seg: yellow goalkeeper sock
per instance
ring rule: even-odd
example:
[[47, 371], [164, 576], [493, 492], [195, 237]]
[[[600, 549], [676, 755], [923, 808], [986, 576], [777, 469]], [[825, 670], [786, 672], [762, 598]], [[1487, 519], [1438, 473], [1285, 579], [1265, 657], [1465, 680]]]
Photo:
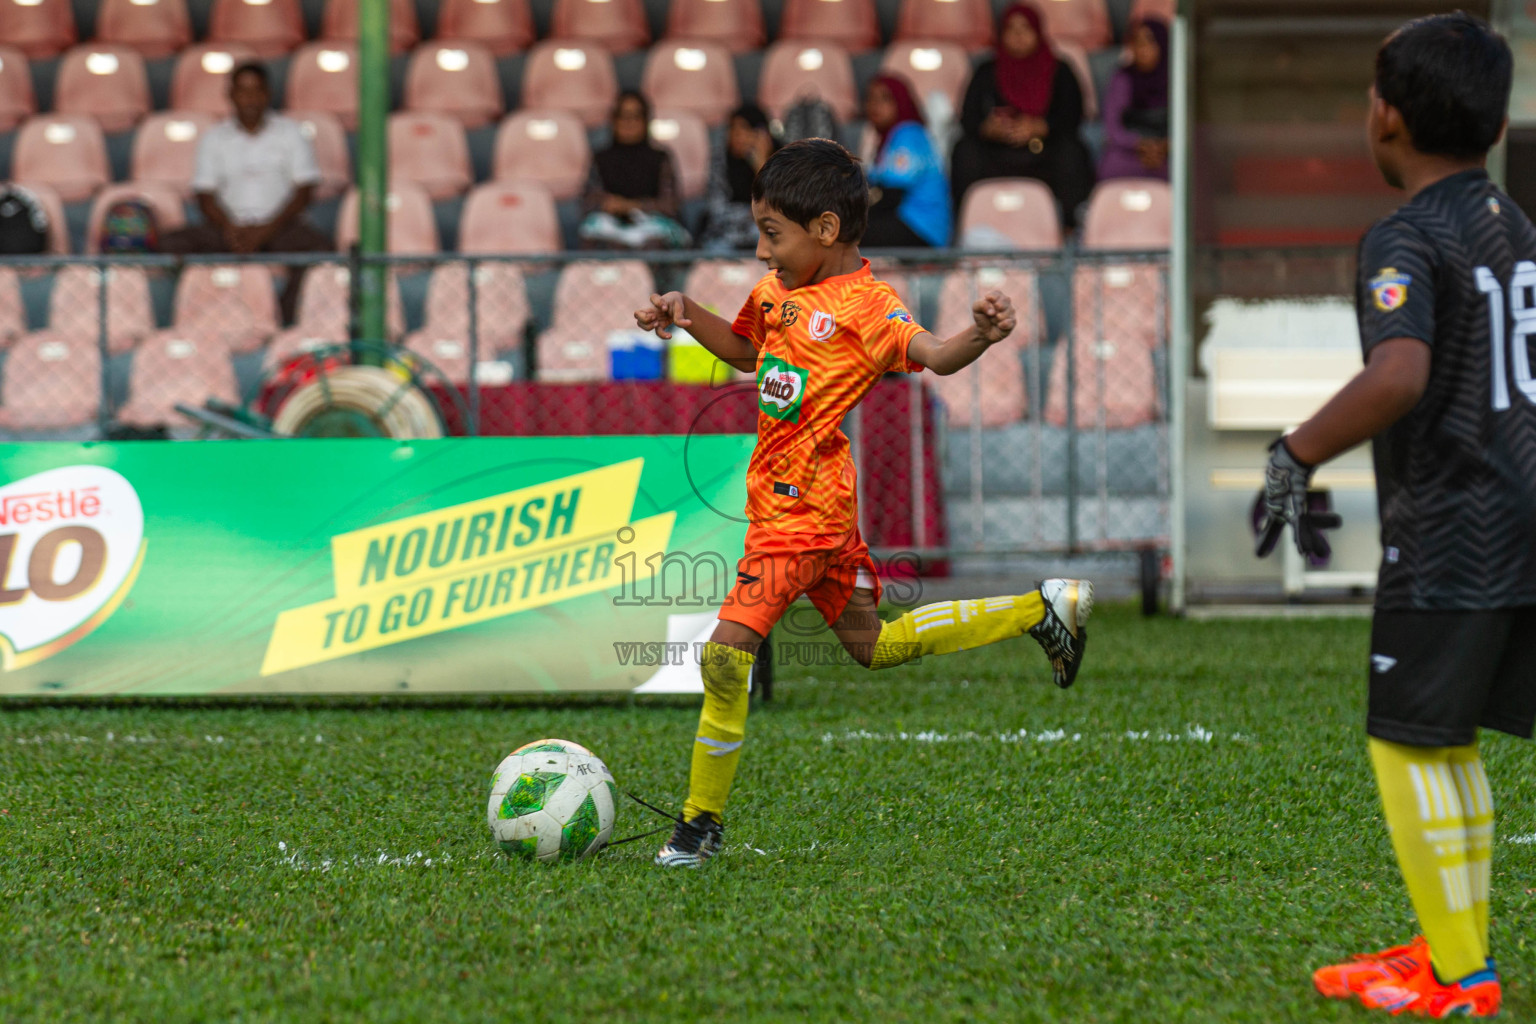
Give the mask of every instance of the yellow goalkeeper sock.
[[1468, 746], [1449, 748], [1450, 764], [1461, 801], [1467, 837], [1467, 860], [1473, 912], [1478, 932], [1482, 940], [1481, 952], [1485, 959], [1491, 954], [1489, 935], [1489, 904], [1491, 881], [1492, 846], [1494, 833], [1494, 810], [1491, 790], [1476, 742]]
[[755, 656], [710, 640], [704, 646], [701, 657], [701, 670], [705, 692], [698, 731], [692, 752], [689, 795], [684, 805], [683, 817], [690, 822], [702, 812], [709, 812], [717, 822], [723, 821], [723, 812], [739, 759], [749, 707], [749, 679]]
[[914, 609], [893, 620], [885, 622], [873, 650], [870, 669], [889, 668], [925, 655], [945, 654], [978, 647], [1025, 634], [1044, 619], [1045, 607], [1041, 593], [1037, 590], [1021, 595], [939, 602]]
[[1485, 969], [1486, 938], [1478, 923], [1468, 862], [1468, 832], [1462, 797], [1453, 770], [1453, 757], [1477, 759], [1476, 746], [1431, 748], [1415, 747], [1370, 738], [1369, 747], [1395, 852], [1412, 902], [1430, 947], [1434, 970], [1441, 981], [1450, 983]]

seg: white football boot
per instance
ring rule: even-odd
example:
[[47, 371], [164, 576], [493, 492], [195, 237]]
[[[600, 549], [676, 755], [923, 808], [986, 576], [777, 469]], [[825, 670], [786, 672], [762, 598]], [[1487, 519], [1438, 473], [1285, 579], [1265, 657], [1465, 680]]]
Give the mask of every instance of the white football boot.
[[1045, 609], [1045, 617], [1028, 632], [1039, 642], [1051, 662], [1054, 681], [1058, 687], [1065, 688], [1073, 685], [1081, 663], [1086, 642], [1086, 623], [1091, 613], [1093, 602], [1093, 587], [1090, 581], [1054, 578], [1043, 581], [1039, 586]]

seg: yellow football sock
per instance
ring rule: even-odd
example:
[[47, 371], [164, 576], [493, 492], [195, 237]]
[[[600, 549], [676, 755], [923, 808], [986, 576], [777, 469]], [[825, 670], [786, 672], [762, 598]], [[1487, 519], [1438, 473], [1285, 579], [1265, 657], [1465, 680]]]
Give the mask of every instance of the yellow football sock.
[[708, 812], [718, 821], [722, 821], [724, 808], [738, 763], [749, 706], [749, 679], [755, 656], [709, 640], [700, 655], [705, 692], [698, 731], [692, 753], [689, 795], [684, 806], [683, 818], [690, 821], [702, 812]]
[[1024, 634], [1043, 620], [1045, 613], [1044, 600], [1038, 590], [1022, 595], [940, 602], [913, 609], [894, 620], [885, 622], [873, 650], [870, 669], [889, 668], [925, 655], [944, 654], [978, 647]]
[[1463, 802], [1452, 766], [1458, 751], [1476, 758], [1476, 746], [1431, 748], [1415, 747], [1370, 738], [1369, 747], [1395, 852], [1412, 902], [1431, 950], [1432, 965], [1441, 981], [1452, 982], [1485, 969], [1486, 939], [1479, 927], [1468, 863], [1468, 831]]
[[1494, 833], [1494, 813], [1491, 789], [1476, 742], [1468, 746], [1449, 748], [1451, 771], [1456, 781], [1462, 805], [1467, 837], [1467, 859], [1473, 911], [1481, 941], [1484, 959], [1491, 955], [1489, 935], [1489, 898], [1491, 883], [1492, 846]]

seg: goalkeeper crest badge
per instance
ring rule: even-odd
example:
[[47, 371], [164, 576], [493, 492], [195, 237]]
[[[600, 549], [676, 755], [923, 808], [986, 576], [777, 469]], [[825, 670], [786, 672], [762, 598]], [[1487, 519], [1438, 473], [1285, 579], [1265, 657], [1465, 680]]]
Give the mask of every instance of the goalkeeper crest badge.
[[1392, 312], [1403, 306], [1407, 298], [1411, 277], [1390, 267], [1382, 270], [1370, 280], [1369, 286], [1376, 308], [1382, 312]]

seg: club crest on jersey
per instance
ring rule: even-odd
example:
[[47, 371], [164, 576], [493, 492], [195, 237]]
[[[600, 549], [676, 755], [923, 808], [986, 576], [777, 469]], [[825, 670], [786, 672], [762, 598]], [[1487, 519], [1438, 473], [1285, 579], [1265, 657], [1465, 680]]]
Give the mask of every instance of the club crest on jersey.
[[792, 300], [785, 299], [781, 306], [780, 315], [781, 327], [786, 328], [793, 326], [797, 321], [800, 311], [800, 307]]
[[1501, 213], [1501, 206], [1497, 198], [1491, 196], [1487, 198], [1487, 207], [1492, 215], [1497, 216]]
[[1390, 267], [1382, 270], [1370, 280], [1369, 286], [1376, 308], [1383, 312], [1392, 312], [1403, 306], [1407, 298], [1411, 277]]
[[897, 309], [887, 314], [886, 321], [898, 321], [909, 324], [915, 323], [910, 313], [904, 309]]
[[761, 412], [773, 418], [791, 422], [798, 422], [807, 379], [807, 371], [766, 353], [758, 367], [759, 407]]
[[814, 311], [809, 326], [809, 333], [813, 340], [824, 342], [831, 338], [836, 329], [835, 319], [832, 314], [820, 311]]

